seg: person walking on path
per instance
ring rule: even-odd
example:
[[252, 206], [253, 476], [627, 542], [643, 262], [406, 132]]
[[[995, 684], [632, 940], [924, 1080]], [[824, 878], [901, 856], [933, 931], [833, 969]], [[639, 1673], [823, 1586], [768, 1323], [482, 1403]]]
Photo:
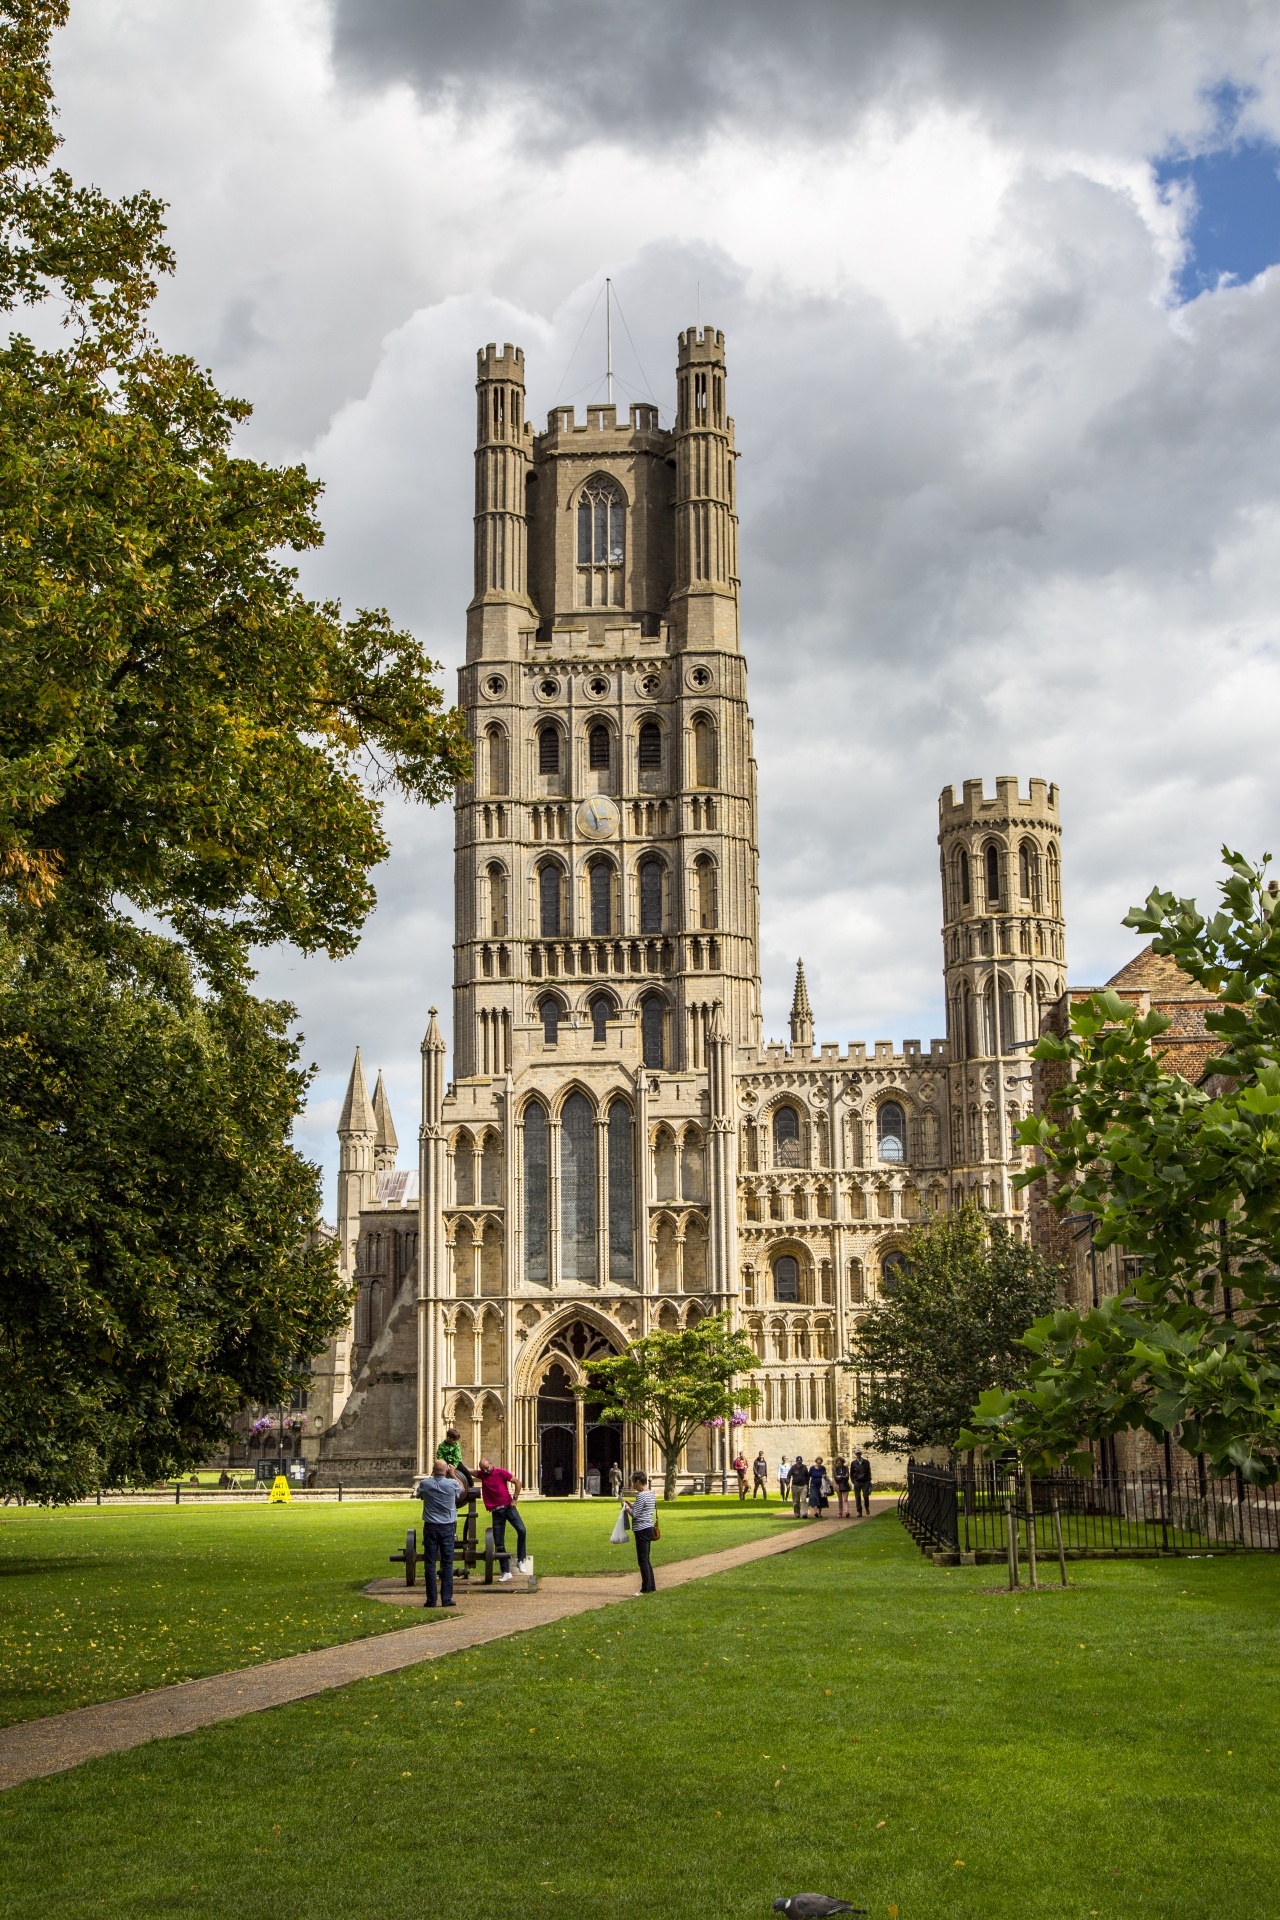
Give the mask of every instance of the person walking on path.
[[452, 1476], [467, 1490], [471, 1488], [473, 1476], [462, 1463], [462, 1453], [458, 1429], [451, 1426], [446, 1431], [445, 1437], [439, 1444], [436, 1450], [436, 1460], [443, 1460]]
[[615, 1461], [610, 1468], [609, 1474], [610, 1494], [612, 1498], [616, 1499], [620, 1498], [623, 1482], [623, 1473], [620, 1465]]
[[812, 1517], [822, 1518], [828, 1504], [827, 1488], [829, 1483], [823, 1457], [818, 1455], [809, 1470], [809, 1507]]
[[851, 1469], [851, 1475], [855, 1497], [855, 1506], [857, 1515], [869, 1514], [872, 1476], [870, 1461], [864, 1457], [860, 1449], [856, 1449]]
[[785, 1455], [780, 1460], [778, 1472], [780, 1497], [785, 1502], [789, 1496], [791, 1463]]
[[656, 1592], [656, 1582], [651, 1563], [651, 1546], [660, 1535], [656, 1512], [656, 1497], [649, 1487], [647, 1476], [641, 1472], [633, 1473], [632, 1484], [635, 1490], [631, 1501], [622, 1503], [630, 1516], [641, 1579], [640, 1593]]
[[505, 1469], [495, 1466], [483, 1455], [478, 1462], [478, 1472], [485, 1506], [492, 1522], [495, 1553], [500, 1565], [500, 1582], [511, 1580], [510, 1556], [505, 1549], [505, 1529], [508, 1522], [514, 1527], [517, 1539], [517, 1572], [526, 1574], [532, 1570], [527, 1557], [527, 1542], [526, 1529], [517, 1507], [521, 1486], [520, 1482]]
[[809, 1485], [809, 1471], [801, 1455], [797, 1455], [789, 1471], [790, 1490], [794, 1517], [802, 1517], [802, 1508], [806, 1499]]
[[848, 1518], [848, 1504], [851, 1481], [850, 1468], [843, 1456], [838, 1454], [832, 1463], [831, 1476], [837, 1499], [837, 1518]]
[[769, 1473], [766, 1456], [762, 1447], [753, 1463], [753, 1483], [752, 1500], [761, 1495], [765, 1498], [766, 1505], [768, 1498], [768, 1483]]
[[744, 1455], [740, 1451], [733, 1460], [732, 1465], [737, 1478], [739, 1499], [744, 1502], [747, 1497], [747, 1484], [748, 1464]]
[[[462, 1484], [451, 1472], [447, 1461], [438, 1456], [434, 1462], [431, 1474], [419, 1480], [414, 1490], [415, 1496], [422, 1500], [424, 1576], [426, 1588], [425, 1608], [453, 1608], [453, 1567], [456, 1538], [457, 1510]], [[437, 1586], [437, 1562], [441, 1579]]]

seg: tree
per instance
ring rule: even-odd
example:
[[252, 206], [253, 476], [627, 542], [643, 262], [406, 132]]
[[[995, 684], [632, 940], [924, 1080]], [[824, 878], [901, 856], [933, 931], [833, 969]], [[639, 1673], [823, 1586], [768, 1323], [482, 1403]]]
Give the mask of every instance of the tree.
[[871, 1378], [866, 1416], [878, 1450], [900, 1453], [954, 1445], [979, 1394], [992, 1387], [1010, 1388], [1026, 1376], [1029, 1360], [1019, 1338], [1056, 1298], [1057, 1278], [1041, 1256], [976, 1207], [968, 1206], [953, 1215], [929, 1221], [913, 1229], [905, 1243], [905, 1263], [897, 1267], [883, 1297], [859, 1322], [855, 1357], [844, 1364]]
[[67, 17], [68, 0], [0, 0], [0, 312], [57, 303], [66, 329], [61, 346], [39, 346], [15, 330], [0, 349], [0, 1196], [6, 1214], [0, 1268], [0, 1484], [37, 1498], [64, 1499], [116, 1477], [178, 1469], [204, 1457], [242, 1404], [287, 1393], [342, 1318], [333, 1248], [316, 1239], [317, 1175], [288, 1144], [305, 1089], [285, 1007], [261, 1004], [249, 993], [251, 945], [285, 939], [306, 951], [349, 952], [375, 899], [369, 874], [387, 852], [381, 809], [388, 789], [434, 803], [470, 768], [462, 715], [445, 707], [431, 660], [379, 610], [355, 615], [306, 599], [284, 557], [319, 545], [318, 486], [301, 467], [273, 468], [236, 455], [233, 435], [250, 412], [186, 357], [162, 351], [145, 324], [159, 274], [172, 270], [160, 203], [145, 192], [114, 201], [57, 170], [48, 40]]
[[187, 357], [162, 352], [143, 325], [158, 273], [171, 268], [159, 203], [144, 193], [116, 203], [54, 171], [47, 38], [65, 20], [68, 0], [0, 0], [0, 310], [57, 297], [71, 338], [61, 350], [41, 350], [16, 333], [0, 353], [0, 877], [18, 900], [102, 915], [114, 900], [165, 916], [206, 964], [234, 964], [250, 943], [287, 939], [305, 950], [349, 951], [374, 900], [368, 873], [386, 854], [379, 793], [390, 786], [427, 801], [440, 801], [470, 766], [462, 715], [444, 707], [431, 660], [380, 611], [344, 621], [337, 606], [306, 600], [280, 553], [318, 546], [317, 485], [300, 467], [274, 468], [233, 455], [232, 435], [248, 414]]
[[1044, 1112], [1021, 1125], [1023, 1143], [1038, 1148], [1042, 1163], [1019, 1180], [1054, 1180], [1049, 1203], [1062, 1214], [1093, 1214], [1096, 1246], [1122, 1245], [1143, 1264], [1129, 1291], [1084, 1314], [1063, 1310], [1038, 1321], [1025, 1340], [1033, 1358], [1027, 1387], [985, 1399], [971, 1425], [974, 1438], [1010, 1444], [1047, 1465], [1069, 1458], [1080, 1472], [1091, 1471], [1092, 1455], [1082, 1444], [1136, 1426], [1205, 1456], [1216, 1475], [1237, 1471], [1255, 1485], [1280, 1479], [1280, 891], [1265, 877], [1269, 856], [1256, 869], [1226, 847], [1221, 910], [1206, 920], [1191, 901], [1157, 889], [1123, 923], [1153, 937], [1152, 946], [1219, 999], [1205, 1021], [1223, 1049], [1197, 1086], [1165, 1070], [1151, 1044], [1170, 1023], [1158, 1013], [1143, 1015], [1113, 992], [1092, 995], [1073, 1010], [1069, 1034], [1040, 1040], [1034, 1055], [1069, 1069]]
[[346, 1292], [337, 1283], [331, 1247], [313, 1235], [319, 1200], [317, 1171], [288, 1146], [288, 1134], [306, 1082], [283, 1010], [235, 989], [198, 996], [184, 955], [170, 942], [155, 938], [92, 954], [83, 940], [43, 941], [36, 952], [0, 938], [0, 1323], [0, 1493], [44, 1500], [78, 1499], [99, 1486], [152, 1478], [208, 1457], [243, 1404], [288, 1399], [306, 1364], [346, 1317]]
[[727, 1314], [706, 1317], [690, 1329], [674, 1333], [655, 1331], [633, 1342], [622, 1355], [586, 1363], [587, 1382], [575, 1389], [581, 1398], [602, 1398], [602, 1418], [633, 1422], [651, 1437], [664, 1461], [664, 1499], [675, 1499], [679, 1458], [697, 1427], [713, 1419], [728, 1419], [736, 1408], [755, 1408], [761, 1396], [753, 1384], [733, 1386], [736, 1377], [759, 1366], [759, 1359], [744, 1333], [730, 1328]]

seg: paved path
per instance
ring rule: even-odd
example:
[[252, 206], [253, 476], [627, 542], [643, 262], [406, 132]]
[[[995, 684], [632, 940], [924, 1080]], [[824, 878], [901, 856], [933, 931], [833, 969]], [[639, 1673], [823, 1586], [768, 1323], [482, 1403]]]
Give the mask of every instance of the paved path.
[[[633, 1569], [625, 1575], [543, 1577], [535, 1594], [503, 1587], [466, 1589], [460, 1582], [461, 1602], [457, 1614], [436, 1616], [424, 1624], [175, 1685], [0, 1729], [0, 1790], [75, 1767], [88, 1760], [300, 1699], [631, 1598], [635, 1593]], [[659, 1591], [785, 1552], [860, 1523], [839, 1520], [810, 1522], [778, 1535], [657, 1567]], [[412, 1604], [415, 1596], [401, 1583], [378, 1581], [368, 1590], [374, 1598]], [[892, 1504], [892, 1499], [876, 1499], [875, 1510]]]

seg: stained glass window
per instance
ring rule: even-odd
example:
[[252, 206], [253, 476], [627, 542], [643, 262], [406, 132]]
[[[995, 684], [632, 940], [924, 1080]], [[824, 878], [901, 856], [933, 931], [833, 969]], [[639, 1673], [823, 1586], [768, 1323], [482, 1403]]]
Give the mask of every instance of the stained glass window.
[[594, 1282], [596, 1277], [597, 1190], [595, 1150], [595, 1121], [591, 1105], [582, 1093], [571, 1093], [561, 1113], [560, 1141], [561, 1249], [561, 1279], [572, 1282]]
[[609, 1240], [609, 1275], [612, 1280], [629, 1281], [634, 1277], [633, 1233], [634, 1197], [633, 1121], [630, 1108], [623, 1100], [614, 1100], [608, 1114]]
[[528, 1281], [544, 1285], [548, 1280], [548, 1223], [549, 1199], [548, 1128], [546, 1110], [535, 1101], [525, 1111], [523, 1123], [523, 1162], [525, 1263], [525, 1276]]

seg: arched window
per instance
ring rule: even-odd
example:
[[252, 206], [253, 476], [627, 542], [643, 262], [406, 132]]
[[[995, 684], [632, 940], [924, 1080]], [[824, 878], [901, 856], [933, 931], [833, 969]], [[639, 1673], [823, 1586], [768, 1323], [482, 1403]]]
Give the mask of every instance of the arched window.
[[562, 932], [561, 920], [562, 876], [561, 869], [553, 862], [548, 862], [539, 869], [539, 889], [540, 933], [543, 938], [558, 938]]
[[897, 1291], [901, 1277], [908, 1271], [908, 1264], [905, 1254], [897, 1250], [891, 1250], [884, 1255], [881, 1261], [880, 1293], [885, 1296], [890, 1296]]
[[773, 1118], [773, 1141], [774, 1165], [781, 1167], [799, 1167], [801, 1163], [800, 1117], [793, 1107], [784, 1105], [777, 1110]]
[[599, 859], [591, 863], [589, 870], [590, 930], [593, 935], [610, 935], [613, 931], [612, 896], [613, 886], [613, 872], [611, 864], [607, 859]]
[[988, 907], [995, 907], [999, 905], [1001, 896], [999, 852], [995, 843], [989, 843], [985, 851], [985, 882], [986, 898]]
[[653, 771], [662, 771], [662, 730], [655, 721], [645, 721], [640, 728], [638, 738], [638, 768], [640, 772]]
[[651, 858], [643, 861], [639, 868], [640, 933], [660, 933], [663, 929], [663, 869], [660, 860]]
[[904, 1109], [896, 1102], [888, 1101], [881, 1104], [877, 1114], [877, 1128], [878, 1156], [881, 1161], [900, 1162], [905, 1159], [906, 1139], [906, 1124]]
[[588, 481], [580, 494], [577, 515], [577, 536], [579, 604], [586, 606], [620, 606], [624, 605], [623, 570], [625, 551], [625, 504], [620, 488], [606, 476], [598, 475]]
[[552, 723], [547, 723], [540, 728], [538, 734], [538, 769], [540, 774], [554, 774], [560, 772], [560, 732], [558, 727]]
[[634, 1170], [633, 1119], [631, 1109], [624, 1100], [615, 1099], [609, 1108], [607, 1126], [608, 1181], [609, 1276], [612, 1280], [631, 1281], [634, 1276]]
[[491, 863], [486, 870], [488, 883], [489, 933], [492, 938], [505, 938], [508, 932], [507, 884], [505, 871], [499, 863]]
[[588, 740], [588, 750], [589, 768], [593, 770], [608, 770], [611, 763], [611, 745], [609, 728], [603, 725], [595, 725], [590, 730]]
[[696, 919], [695, 924], [701, 929], [715, 929], [718, 923], [717, 908], [716, 871], [714, 861], [708, 855], [701, 855], [695, 862], [695, 869]]
[[505, 795], [508, 791], [507, 737], [504, 729], [499, 724], [491, 724], [486, 730], [486, 789], [490, 795]]
[[597, 1192], [595, 1157], [595, 1117], [590, 1103], [581, 1092], [572, 1092], [561, 1110], [560, 1138], [560, 1197], [561, 1230], [560, 1271], [563, 1280], [590, 1283], [596, 1280]]
[[962, 849], [959, 853], [957, 862], [960, 900], [962, 906], [968, 906], [971, 902], [971, 892], [970, 865], [968, 853]]
[[472, 1206], [475, 1201], [474, 1167], [475, 1161], [473, 1142], [467, 1134], [461, 1134], [454, 1143], [454, 1176], [456, 1204], [460, 1206]]
[[562, 1010], [558, 1001], [551, 997], [547, 997], [539, 1004], [538, 1013], [543, 1027], [545, 1044], [552, 1046], [558, 1045], [558, 1029]]
[[1038, 910], [1040, 906], [1040, 872], [1038, 852], [1033, 843], [1024, 840], [1019, 849], [1019, 877], [1021, 897]]
[[523, 1158], [524, 1248], [525, 1277], [528, 1281], [546, 1285], [548, 1277], [549, 1168], [547, 1115], [544, 1107], [535, 1101], [526, 1108], [523, 1117]]
[[1057, 919], [1061, 914], [1061, 899], [1059, 857], [1055, 846], [1050, 845], [1046, 859], [1048, 887], [1048, 913]]
[[706, 715], [698, 715], [693, 722], [693, 784], [700, 788], [714, 787], [717, 783], [717, 744], [714, 724]]
[[650, 995], [641, 1004], [641, 1030], [643, 1063], [646, 1067], [662, 1069], [665, 1065], [665, 1038], [666, 1010], [664, 1001], [657, 995]]
[[800, 1299], [800, 1277], [798, 1261], [793, 1255], [784, 1254], [777, 1257], [773, 1264], [774, 1300], [781, 1303], [798, 1303]]
[[607, 1023], [614, 1010], [612, 1001], [605, 994], [594, 996], [590, 1003], [590, 1010], [593, 1034], [593, 1040], [597, 1043], [604, 1043], [607, 1038]]

